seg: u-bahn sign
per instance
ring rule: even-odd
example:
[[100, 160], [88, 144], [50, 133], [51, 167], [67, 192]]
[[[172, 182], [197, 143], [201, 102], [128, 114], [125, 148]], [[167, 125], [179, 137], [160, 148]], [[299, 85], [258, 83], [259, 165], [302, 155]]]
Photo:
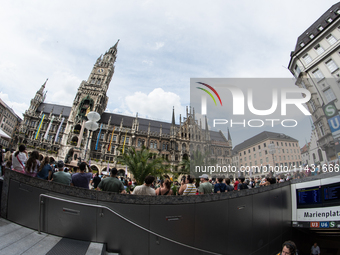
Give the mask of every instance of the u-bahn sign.
[[330, 103], [323, 107], [324, 112], [328, 122], [330, 128], [334, 139], [340, 136], [340, 117], [337, 109], [333, 102], [330, 102]]

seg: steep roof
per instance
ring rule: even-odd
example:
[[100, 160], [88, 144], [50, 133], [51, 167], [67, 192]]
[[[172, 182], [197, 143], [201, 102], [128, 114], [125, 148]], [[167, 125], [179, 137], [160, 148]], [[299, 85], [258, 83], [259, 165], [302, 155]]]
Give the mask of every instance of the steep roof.
[[285, 141], [297, 142], [299, 141], [291, 137], [281, 133], [270, 132], [268, 131], [263, 131], [263, 132], [252, 137], [246, 140], [240, 144], [236, 145], [233, 150], [237, 152], [249, 147], [250, 147], [258, 143], [268, 139], [272, 139], [276, 140]]
[[307, 144], [306, 144], [300, 149], [301, 153], [302, 154], [308, 151], [309, 150], [310, 142]]
[[[160, 121], [138, 117], [139, 127], [139, 131], [147, 132], [150, 122], [150, 132], [152, 133], [159, 134], [161, 125], [162, 127], [162, 134], [170, 134], [170, 128], [172, 124], [168, 122]], [[97, 122], [100, 123], [107, 124], [111, 116], [110, 125], [119, 126], [123, 118], [123, 127], [131, 127], [135, 117], [123, 115], [121, 114], [104, 112], [101, 116], [101, 119]], [[60, 115], [61, 111], [63, 111], [62, 116], [66, 117], [70, 116], [71, 108], [72, 107], [46, 103], [43, 103], [38, 107], [37, 112], [43, 111], [44, 114], [50, 114], [53, 107], [52, 115]], [[224, 136], [222, 132], [213, 131], [209, 131], [210, 135], [212, 141], [226, 142], [226, 138]], [[176, 127], [180, 127], [177, 124]]]
[[[304, 47], [312, 41], [329, 26], [337, 20], [340, 16], [340, 2], [338, 2], [331, 7], [317, 20], [305, 31], [298, 37], [297, 42], [294, 53], [293, 52], [294, 55], [298, 52]], [[321, 30], [318, 29], [321, 25], [323, 29]], [[311, 33], [314, 37], [310, 37]]]
[[43, 113], [46, 114], [50, 114], [51, 110], [53, 109], [52, 115], [60, 115], [61, 112], [63, 112], [62, 115], [63, 117], [67, 117], [69, 116], [71, 111], [71, 107], [67, 106], [57, 105], [58, 104], [41, 103], [37, 109], [37, 113], [38, 111], [40, 113], [43, 109]]

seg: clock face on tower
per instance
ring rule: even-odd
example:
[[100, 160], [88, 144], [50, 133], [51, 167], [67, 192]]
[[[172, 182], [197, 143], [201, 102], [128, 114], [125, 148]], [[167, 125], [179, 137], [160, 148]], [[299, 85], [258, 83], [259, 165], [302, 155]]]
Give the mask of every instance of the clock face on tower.
[[104, 71], [104, 69], [102, 68], [100, 68], [96, 71], [99, 73], [103, 73]]

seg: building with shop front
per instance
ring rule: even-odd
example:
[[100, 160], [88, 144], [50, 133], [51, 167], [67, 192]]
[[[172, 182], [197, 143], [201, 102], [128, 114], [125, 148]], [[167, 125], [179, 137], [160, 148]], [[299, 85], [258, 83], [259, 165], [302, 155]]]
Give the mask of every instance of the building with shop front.
[[253, 175], [259, 176], [268, 173], [270, 169], [275, 166], [280, 168], [285, 167], [291, 168], [299, 167], [302, 163], [300, 149], [298, 140], [284, 134], [266, 131], [254, 136], [235, 146], [233, 150], [233, 157], [234, 161], [233, 164], [239, 166], [239, 170], [245, 172], [245, 175]]
[[[312, 116], [317, 136], [317, 142], [322, 151], [326, 151], [327, 161], [337, 160], [337, 152], [340, 152], [339, 137], [340, 139], [340, 117], [338, 113], [340, 109], [340, 104], [339, 100], [340, 96], [340, 9], [340, 2], [331, 7], [304, 32], [298, 37], [295, 50], [291, 52], [291, 56], [288, 68], [295, 77], [297, 86], [309, 90], [311, 94], [311, 100], [306, 104]], [[325, 113], [326, 107], [330, 107], [332, 114], [327, 116]]]
[[[180, 116], [177, 125], [175, 119], [175, 109], [169, 109], [169, 117], [172, 113], [171, 123], [142, 118], [137, 115], [135, 117], [105, 112], [108, 101], [107, 92], [114, 72], [118, 42], [104, 54], [97, 59], [87, 80], [81, 82], [71, 107], [55, 104], [45, 103], [46, 96], [45, 89], [47, 82], [42, 85], [30, 103], [29, 109], [25, 111], [23, 121], [19, 131], [14, 138], [18, 144], [24, 143], [29, 150], [37, 150], [41, 153], [52, 157], [56, 160], [63, 160], [69, 164], [73, 158], [75, 151], [79, 148], [81, 160], [91, 160], [91, 168], [101, 171], [114, 166], [125, 171], [125, 166], [119, 165], [116, 157], [121, 153], [123, 146], [125, 150], [131, 147], [140, 148], [144, 146], [152, 152], [167, 159], [173, 171], [177, 170], [180, 162], [185, 158], [190, 158], [190, 150], [210, 150], [217, 162], [231, 163], [231, 138], [228, 132], [228, 138], [221, 132], [212, 131], [204, 128], [201, 121], [196, 119], [194, 109], [187, 108], [185, 117]], [[87, 118], [85, 114], [90, 111], [94, 111], [100, 113], [99, 128], [92, 134], [88, 129], [82, 129]]]

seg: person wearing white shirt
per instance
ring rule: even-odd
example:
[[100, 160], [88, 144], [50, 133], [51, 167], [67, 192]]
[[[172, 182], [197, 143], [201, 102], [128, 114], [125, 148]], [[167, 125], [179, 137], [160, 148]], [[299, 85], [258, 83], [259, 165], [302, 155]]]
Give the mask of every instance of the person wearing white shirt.
[[19, 148], [19, 150], [13, 153], [12, 158], [12, 167], [14, 171], [21, 172], [23, 173], [24, 171], [25, 165], [27, 161], [28, 157], [25, 145], [20, 145]]
[[318, 245], [316, 244], [318, 243], [314, 243], [314, 244], [311, 248], [311, 255], [320, 255], [320, 249]]

